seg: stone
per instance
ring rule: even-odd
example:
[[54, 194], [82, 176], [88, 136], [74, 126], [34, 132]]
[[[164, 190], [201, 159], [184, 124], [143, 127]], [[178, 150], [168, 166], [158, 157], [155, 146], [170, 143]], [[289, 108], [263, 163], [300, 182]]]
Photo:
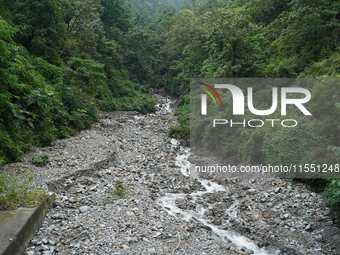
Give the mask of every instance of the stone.
[[305, 228], [306, 231], [311, 230], [312, 230], [312, 225], [310, 224], [308, 224]]
[[262, 217], [267, 218], [271, 218], [271, 215], [268, 213], [267, 213]]
[[254, 251], [245, 247], [242, 247], [241, 250], [242, 251], [246, 253], [247, 254], [254, 254]]
[[[324, 255], [332, 250], [332, 254], [340, 254], [337, 232], [327, 225], [331, 218], [326, 215], [328, 210], [322, 202], [320, 194], [313, 196], [303, 183], [292, 184], [276, 177], [250, 180], [228, 177], [215, 172], [202, 180], [182, 175], [190, 165], [187, 160], [193, 161], [200, 160], [194, 148], [182, 147], [189, 145], [174, 139], [175, 144], [165, 135], [156, 130], [168, 130], [169, 126], [177, 125], [177, 118], [170, 113], [165, 115], [157, 111], [156, 113], [143, 115], [133, 112], [112, 112], [99, 122], [67, 139], [56, 141], [55, 150], [51, 151], [51, 162], [61, 163], [60, 167], [49, 166], [44, 170], [32, 168], [37, 186], [46, 188], [46, 181], [54, 185], [50, 186], [57, 191], [54, 206], [41, 225], [25, 252], [32, 251], [38, 255], [44, 254], [40, 246], [33, 241], [40, 241], [44, 238], [48, 240], [48, 251], [54, 254], [87, 255], [104, 254], [112, 255], [129, 254], [150, 254], [149, 249], [154, 254], [170, 254], [179, 242], [177, 231], [181, 231], [180, 236], [181, 242], [174, 254], [235, 254], [250, 255], [248, 250], [241, 251], [239, 246], [219, 235], [224, 230], [253, 239], [253, 247], [246, 242], [242, 245], [254, 251], [268, 247], [267, 253], [275, 254], [273, 248], [282, 249], [276, 253], [282, 255], [302, 254], [304, 250], [314, 255], [314, 248], [322, 247]], [[129, 194], [123, 198], [110, 195], [120, 181]], [[320, 234], [327, 238], [329, 245], [320, 244], [314, 237]], [[166, 99], [160, 96], [159, 107], [165, 109]], [[80, 163], [76, 168], [66, 166], [76, 160]], [[217, 185], [224, 185], [225, 191], [216, 191]], [[83, 214], [79, 209], [84, 206], [89, 206], [88, 210]], [[305, 230], [309, 223], [313, 230]], [[62, 150], [70, 152], [66, 155], [61, 154]], [[44, 154], [47, 148], [39, 148]], [[270, 218], [263, 217], [266, 213], [270, 214]], [[207, 156], [207, 162], [214, 158]], [[64, 179], [58, 180], [62, 176], [69, 176]], [[315, 221], [319, 215], [321, 222]], [[142, 118], [145, 125], [140, 125]], [[301, 194], [300, 199], [294, 196]], [[88, 135], [92, 139], [84, 139]], [[216, 233], [211, 230], [220, 229]]]
[[282, 188], [278, 187], [274, 189], [274, 191], [277, 195], [281, 190], [281, 189]]
[[218, 219], [211, 222], [211, 223], [218, 226], [222, 225], [222, 223], [221, 219]]
[[257, 245], [259, 248], [262, 248], [266, 245], [262, 242], [258, 242]]
[[202, 225], [202, 229], [203, 228], [209, 231], [212, 231], [212, 228], [208, 226], [204, 225]]
[[149, 248], [148, 251], [150, 254], [156, 254], [156, 252], [155, 248]]
[[247, 192], [249, 194], [254, 194], [256, 191], [256, 189], [248, 189]]
[[162, 233], [160, 232], [156, 232], [156, 234], [152, 237], [156, 238], [162, 235]]
[[210, 239], [215, 241], [218, 245], [221, 245], [222, 243], [222, 239], [215, 235], [211, 235]]
[[128, 243], [132, 243], [133, 239], [130, 237], [126, 237], [125, 239]]
[[135, 215], [133, 214], [135, 213], [127, 211], [126, 214], [126, 215], [130, 217]]
[[42, 244], [41, 247], [42, 250], [45, 251], [49, 251], [49, 247], [46, 245]]
[[333, 225], [333, 221], [327, 221], [325, 224], [329, 226]]
[[324, 239], [323, 239], [322, 235], [316, 235], [315, 238], [315, 240], [321, 243], [324, 243]]
[[90, 207], [88, 206], [83, 206], [79, 208], [79, 211], [82, 213], [84, 213], [90, 209]]
[[188, 240], [188, 236], [184, 234], [181, 234], [181, 240]]
[[123, 243], [122, 247], [126, 250], [130, 248], [128, 245], [124, 245]]
[[222, 248], [220, 249], [228, 250], [232, 247], [231, 246], [225, 242], [222, 242], [220, 246]]

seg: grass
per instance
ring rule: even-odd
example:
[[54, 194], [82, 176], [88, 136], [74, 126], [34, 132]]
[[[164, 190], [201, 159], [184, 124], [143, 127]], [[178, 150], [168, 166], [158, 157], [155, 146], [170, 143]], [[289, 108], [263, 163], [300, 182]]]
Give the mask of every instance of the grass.
[[112, 203], [117, 197], [121, 199], [122, 199], [128, 196], [129, 194], [126, 190], [121, 181], [116, 181], [114, 188], [110, 189], [107, 193], [110, 195], [102, 202], [102, 205], [107, 205], [105, 204]]
[[0, 172], [0, 210], [13, 210], [20, 206], [27, 207], [34, 207], [38, 205], [46, 196], [46, 190], [38, 190], [34, 189], [33, 182], [33, 175], [29, 171], [19, 172], [19, 173], [12, 171], [6, 172], [2, 171], [4, 172]]

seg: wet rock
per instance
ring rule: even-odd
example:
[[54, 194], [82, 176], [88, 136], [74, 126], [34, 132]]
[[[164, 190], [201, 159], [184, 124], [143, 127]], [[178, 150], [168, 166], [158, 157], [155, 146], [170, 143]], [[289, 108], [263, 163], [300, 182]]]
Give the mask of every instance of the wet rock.
[[242, 247], [241, 250], [242, 251], [246, 253], [247, 254], [254, 254], [254, 251], [245, 247]]
[[208, 226], [204, 225], [202, 225], [202, 228], [208, 230], [208, 231], [212, 231], [212, 228]]
[[215, 235], [211, 235], [211, 240], [213, 240], [219, 245], [223, 244], [222, 243], [222, 239], [219, 237]]
[[222, 242], [220, 246], [222, 248], [220, 249], [228, 250], [232, 247], [231, 246], [225, 242]]
[[211, 222], [211, 223], [218, 226], [222, 225], [222, 223], [221, 219], [217, 219]]

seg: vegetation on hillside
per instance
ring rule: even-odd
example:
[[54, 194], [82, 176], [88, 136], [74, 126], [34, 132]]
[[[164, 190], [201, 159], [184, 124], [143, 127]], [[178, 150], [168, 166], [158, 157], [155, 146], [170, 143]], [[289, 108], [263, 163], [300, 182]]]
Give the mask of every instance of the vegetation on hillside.
[[[32, 145], [45, 145], [58, 138], [66, 137], [98, 120], [96, 108], [107, 111], [118, 110], [136, 110], [143, 112], [153, 111], [155, 102], [147, 95], [149, 87], [164, 88], [169, 92], [180, 96], [181, 100], [176, 111], [180, 124], [170, 128], [168, 135], [188, 140], [190, 117], [189, 96], [190, 78], [237, 78], [241, 77], [264, 78], [312, 78], [321, 77], [340, 78], [340, 2], [336, 0], [216, 0], [196, 1], [165, 0], [158, 3], [152, 0], [40, 0], [16, 1], [0, 0], [0, 164], [23, 158], [25, 150]], [[313, 96], [309, 106], [316, 122], [308, 121], [295, 130], [254, 128], [226, 130], [219, 142], [220, 149], [224, 154], [249, 163], [298, 164], [302, 161], [336, 163], [339, 155], [336, 149], [327, 151], [327, 146], [340, 147], [340, 113], [335, 106], [340, 99], [339, 84], [321, 83], [311, 88]], [[339, 179], [307, 180], [320, 190], [325, 189], [328, 204], [334, 208], [339, 208], [340, 196], [338, 188]], [[260, 103], [266, 108], [270, 103], [263, 99]], [[211, 145], [206, 141], [205, 148]]]
[[[156, 63], [150, 75], [151, 85], [157, 88], [164, 87], [167, 91], [182, 96], [176, 111], [180, 124], [169, 129], [169, 136], [188, 140], [190, 134], [189, 129], [190, 117], [189, 100], [190, 78], [313, 78], [340, 78], [340, 50], [339, 46], [340, 32], [340, 3], [334, 0], [318, 1], [292, 0], [280, 1], [254, 0], [208, 1], [201, 3], [193, 1], [179, 10], [169, 7], [163, 10], [163, 14], [147, 26], [149, 45], [153, 45], [152, 49], [159, 48], [156, 52], [149, 51], [149, 59]], [[276, 165], [285, 164], [322, 163], [333, 164], [338, 163], [336, 159], [339, 155], [327, 150], [328, 145], [340, 146], [340, 117], [335, 105], [340, 99], [340, 88], [338, 83], [322, 82], [310, 87], [313, 97], [308, 106], [313, 115], [313, 120], [305, 119], [297, 129], [267, 128], [225, 129], [218, 139], [218, 145], [209, 139], [202, 139], [202, 147], [218, 149], [226, 156], [252, 164], [260, 163]], [[337, 191], [338, 179], [304, 179], [318, 191], [326, 190], [327, 204], [334, 208], [339, 208], [340, 196]], [[272, 103], [262, 96], [271, 87], [265, 87], [256, 91], [258, 98], [257, 107], [267, 109]], [[204, 134], [212, 131], [208, 125], [204, 125], [204, 118], [199, 118], [197, 125], [201, 128], [199, 134]], [[296, 117], [300, 113], [294, 112], [290, 115]]]
[[[146, 95], [148, 84], [135, 83], [131, 81], [127, 67], [139, 62], [128, 57], [135, 57], [135, 51], [125, 55], [127, 45], [124, 43], [133, 41], [135, 33], [128, 33], [132, 28], [131, 22], [118, 1], [109, 1], [89, 0], [85, 1], [71, 0], [34, 0], [14, 2], [5, 0], [0, 0], [0, 7], [0, 159], [0, 166], [10, 161], [23, 159], [25, 150], [32, 145], [46, 145], [58, 138], [65, 138], [86, 127], [98, 120], [96, 108], [107, 111], [118, 110], [136, 110], [142, 112], [153, 111], [155, 102]], [[137, 47], [141, 45], [140, 41], [134, 41]]]

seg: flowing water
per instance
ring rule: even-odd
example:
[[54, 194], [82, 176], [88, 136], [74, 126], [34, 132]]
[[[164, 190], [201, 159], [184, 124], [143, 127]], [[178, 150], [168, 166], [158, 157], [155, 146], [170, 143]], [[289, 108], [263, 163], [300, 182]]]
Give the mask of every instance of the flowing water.
[[[185, 221], [189, 221], [191, 218], [210, 228], [215, 235], [220, 237], [221, 240], [230, 241], [240, 249], [245, 246], [248, 249], [253, 250], [255, 255], [267, 255], [272, 254], [264, 248], [258, 248], [255, 242], [246, 237], [232, 231], [220, 229], [214, 225], [209, 223], [204, 217], [204, 212], [211, 208], [205, 208], [196, 203], [197, 198], [208, 193], [225, 192], [225, 197], [229, 195], [228, 188], [208, 180], [200, 179], [192, 173], [190, 175], [190, 163], [188, 159], [190, 155], [190, 148], [188, 147], [180, 146], [179, 141], [172, 139], [171, 142], [173, 147], [175, 147], [178, 151], [176, 159], [176, 164], [184, 176], [188, 176], [198, 178], [198, 179], [207, 191], [194, 192], [189, 195], [193, 198], [191, 202], [196, 204], [196, 211], [187, 210], [183, 210], [177, 207], [175, 203], [176, 199], [183, 199], [188, 194], [180, 193], [166, 193], [165, 196], [159, 198], [156, 202], [170, 215], [181, 218]], [[228, 214], [231, 219], [237, 219], [237, 206], [238, 202], [234, 197], [234, 203], [226, 210], [226, 214]], [[157, 112], [169, 112], [173, 111], [170, 107], [172, 101], [168, 99], [166, 104], [160, 104], [156, 105]]]

